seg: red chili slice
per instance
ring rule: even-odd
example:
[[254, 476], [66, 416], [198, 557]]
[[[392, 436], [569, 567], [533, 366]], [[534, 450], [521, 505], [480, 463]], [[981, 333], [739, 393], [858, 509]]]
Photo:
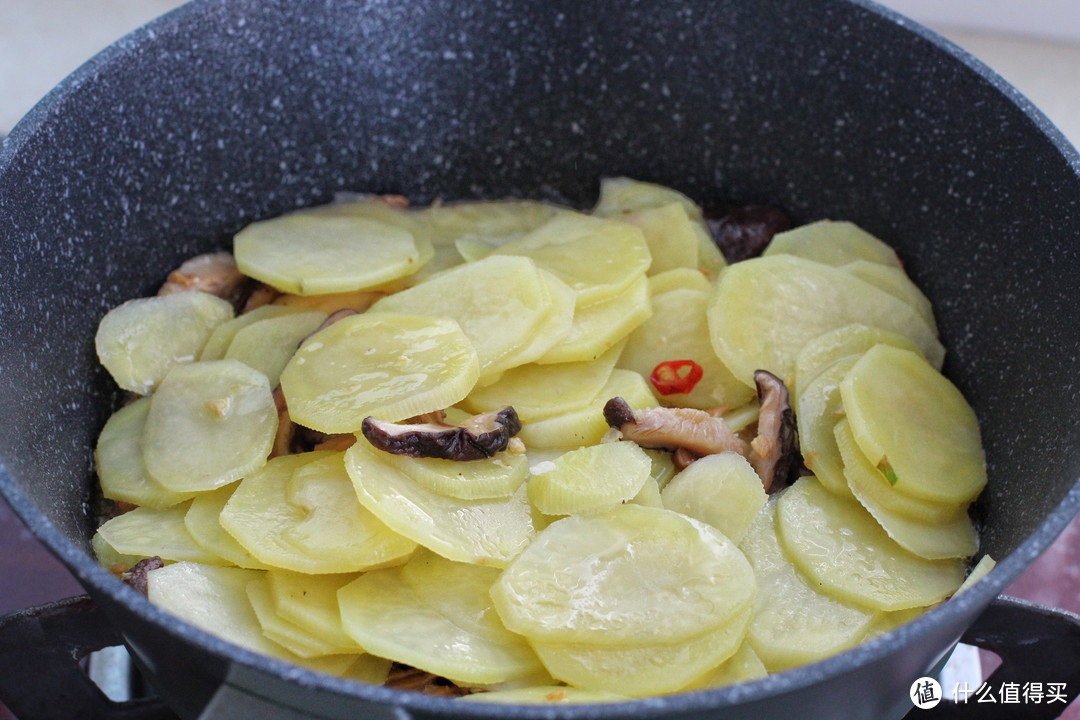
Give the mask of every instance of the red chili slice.
[[691, 360], [673, 360], [659, 363], [653, 370], [650, 376], [650, 382], [658, 393], [665, 396], [675, 394], [685, 394], [691, 392], [704, 375], [703, 367]]

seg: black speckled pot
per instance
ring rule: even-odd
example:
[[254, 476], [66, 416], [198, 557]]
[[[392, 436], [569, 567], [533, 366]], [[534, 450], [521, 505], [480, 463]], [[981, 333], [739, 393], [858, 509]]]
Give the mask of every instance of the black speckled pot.
[[[246, 708], [235, 717], [313, 717], [882, 718], [904, 714], [910, 682], [935, 664], [1001, 589], [1044, 549], [1080, 508], [1080, 312], [1075, 289], [1080, 281], [1080, 183], [1077, 154], [1035, 109], [968, 55], [869, 2], [778, 0], [533, 2], [205, 0], [178, 10], [110, 47], [58, 87], [16, 127], [0, 154], [0, 461], [0, 489], [40, 538], [76, 573], [180, 715], [194, 719], [207, 708]], [[244, 223], [329, 199], [337, 189], [401, 193], [417, 200], [515, 195], [592, 203], [600, 176], [621, 174], [671, 185], [702, 201], [765, 202], [785, 207], [797, 220], [850, 218], [894, 245], [937, 308], [949, 374], [971, 400], [981, 419], [992, 479], [976, 509], [983, 521], [982, 548], [1001, 561], [987, 582], [910, 625], [833, 659], [742, 686], [618, 705], [548, 708], [474, 706], [333, 680], [247, 653], [172, 620], [99, 567], [90, 556], [93, 442], [116, 398], [94, 355], [92, 338], [103, 311], [126, 299], [151, 293], [181, 258], [224, 246]]]

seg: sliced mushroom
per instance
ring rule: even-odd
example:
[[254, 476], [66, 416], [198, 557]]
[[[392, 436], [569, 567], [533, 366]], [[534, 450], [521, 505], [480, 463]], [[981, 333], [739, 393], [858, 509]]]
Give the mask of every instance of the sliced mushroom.
[[195, 289], [215, 295], [237, 304], [249, 279], [240, 272], [232, 255], [226, 252], [214, 252], [200, 255], [190, 258], [169, 274], [166, 281], [157, 292], [159, 296]]
[[715, 242], [729, 264], [760, 255], [776, 233], [788, 230], [791, 226], [791, 222], [785, 213], [778, 208], [754, 205], [744, 206], [717, 206], [711, 205], [704, 208], [705, 220]]
[[138, 592], [145, 596], [148, 592], [148, 575], [150, 571], [163, 567], [164, 563], [161, 557], [157, 556], [141, 559], [129, 569], [120, 574], [120, 579]]
[[516, 412], [512, 407], [506, 407], [498, 411], [483, 413], [472, 417], [459, 425], [448, 425], [440, 421], [400, 424], [378, 420], [370, 416], [364, 419], [361, 429], [362, 433], [374, 447], [387, 452], [414, 457], [427, 457], [461, 461], [476, 460], [490, 457], [507, 448], [512, 437], [521, 430], [521, 424]]
[[757, 435], [751, 442], [750, 462], [761, 478], [766, 492], [771, 494], [793, 483], [800, 473], [802, 461], [799, 446], [796, 421], [787, 387], [779, 377], [765, 370], [757, 370], [754, 376], [760, 408]]
[[284, 455], [292, 454], [296, 427], [291, 419], [283, 392], [279, 384], [273, 391], [273, 396], [278, 416], [278, 425], [271, 452], [269, 456], [271, 458]]
[[624, 439], [633, 441], [642, 447], [665, 449], [675, 451], [681, 448], [700, 456], [732, 450], [748, 457], [751, 448], [721, 419], [699, 409], [656, 407], [633, 411], [623, 398], [615, 397], [604, 405], [604, 416], [609, 425], [620, 430]]

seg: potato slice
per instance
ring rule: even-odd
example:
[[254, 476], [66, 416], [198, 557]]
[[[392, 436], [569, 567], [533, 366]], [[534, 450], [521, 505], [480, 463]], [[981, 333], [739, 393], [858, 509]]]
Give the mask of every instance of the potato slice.
[[823, 220], [798, 227], [775, 235], [764, 252], [765, 256], [780, 254], [790, 254], [830, 265], [841, 266], [853, 261], [865, 260], [898, 268], [902, 266], [895, 252], [890, 246], [851, 222]]
[[927, 324], [936, 331], [937, 326], [931, 302], [902, 269], [866, 260], [856, 260], [839, 267], [844, 270], [872, 284], [902, 300], [914, 308]]
[[786, 490], [779, 500], [777, 521], [778, 535], [785, 552], [795, 565], [825, 592], [841, 600], [872, 609], [890, 611], [930, 605], [947, 597], [962, 583], [966, 570], [965, 562], [958, 560], [929, 560], [918, 557], [900, 547], [856, 501], [829, 493], [814, 478], [803, 478]]
[[921, 499], [955, 505], [969, 502], [980, 493], [987, 481], [985, 462], [977, 420], [973, 410], [956, 387], [917, 354], [880, 344], [866, 353], [849, 372], [841, 384], [843, 403], [856, 442], [872, 465], [881, 470], [899, 492]]
[[173, 366], [194, 361], [217, 326], [233, 317], [233, 306], [221, 298], [196, 290], [160, 296], [130, 300], [109, 311], [100, 321], [95, 338], [96, 350], [99, 360], [121, 388], [140, 394], [152, 392]]
[[543, 472], [534, 471], [528, 481], [528, 497], [533, 506], [546, 515], [564, 515], [605, 510], [633, 499], [652, 475], [652, 459], [634, 443], [613, 442], [584, 447], [567, 453], [554, 460]]
[[819, 372], [799, 390], [795, 407], [799, 441], [805, 464], [827, 490], [842, 496], [850, 496], [851, 492], [844, 470], [843, 459], [834, 434], [835, 425], [843, 416], [843, 408], [839, 385], [843, 378], [861, 355], [850, 355], [836, 360]]
[[704, 410], [723, 406], [738, 407], [750, 401], [754, 396], [754, 388], [736, 378], [717, 356], [711, 344], [706, 313], [709, 302], [709, 294], [689, 289], [676, 289], [653, 296], [652, 300], [653, 314], [631, 334], [618, 365], [637, 372], [647, 379], [661, 362], [688, 360], [696, 362], [703, 370], [702, 379], [687, 393], [676, 393], [658, 396], [660, 404], [672, 407], [691, 407]]
[[475, 261], [489, 254], [493, 249], [518, 238], [539, 227], [564, 208], [552, 204], [529, 200], [506, 199], [493, 201], [455, 202], [434, 205], [415, 211], [413, 215], [417, 222], [429, 230], [433, 242], [437, 245], [449, 245], [455, 247], [467, 261]]
[[163, 486], [176, 492], [191, 492], [211, 490], [231, 483], [255, 471], [265, 463], [272, 446], [278, 423], [278, 417], [270, 386], [265, 375], [236, 360], [218, 360], [174, 366], [163, 380], [152, 398], [140, 441], [146, 472]]
[[[541, 669], [540, 663], [524, 639], [502, 628], [496, 615], [489, 610], [477, 613], [477, 609], [490, 604], [485, 585], [473, 582], [453, 583], [439, 587], [442, 595], [439, 607], [433, 607], [422, 599], [403, 578], [402, 567], [365, 573], [341, 589], [338, 594], [344, 628], [358, 643], [374, 654], [416, 667], [465, 685], [497, 683], [534, 674]], [[460, 568], [461, 573], [483, 572], [486, 568], [466, 566]]]
[[502, 362], [516, 351], [528, 345], [553, 308], [553, 302], [548, 285], [533, 262], [527, 258], [492, 256], [482, 260], [453, 268], [411, 288], [388, 296], [377, 302], [369, 309], [368, 314], [396, 313], [432, 315], [454, 320], [476, 349], [481, 374], [492, 374], [513, 365]]
[[646, 272], [651, 262], [648, 246], [641, 230], [628, 224], [566, 211], [557, 215], [536, 230], [495, 250], [487, 259], [500, 255], [521, 256], [533, 259], [538, 267], [552, 272], [578, 294], [578, 302], [583, 305], [593, 303], [616, 296]]
[[595, 360], [542, 365], [531, 364], [519, 366], [505, 372], [498, 381], [487, 386], [474, 388], [459, 405], [472, 413], [493, 411], [512, 405], [523, 423], [529, 423], [583, 408], [599, 393], [608, 380], [623, 348], [621, 342]]
[[567, 334], [537, 360], [540, 364], [575, 362], [595, 360], [622, 341], [636, 328], [651, 316], [652, 310], [646, 278], [642, 276], [621, 293], [605, 300], [575, 308], [571, 328]]
[[655, 275], [675, 268], [686, 268], [696, 270], [698, 266], [698, 234], [686, 209], [680, 201], [673, 201], [661, 206], [624, 211], [619, 214], [612, 214], [606, 216], [626, 222], [641, 229], [648, 244], [653, 261], [648, 271], [649, 275]]
[[683, 691], [720, 687], [746, 682], [764, 677], [769, 673], [749, 642], [745, 640], [736, 652], [720, 665], [681, 689]]
[[374, 448], [361, 435], [345, 455], [346, 467], [361, 503], [396, 532], [450, 559], [462, 562], [503, 567], [528, 544], [534, 533], [533, 521], [523, 486], [509, 498], [463, 500], [436, 493], [402, 473], [384, 459], [385, 453]]
[[266, 637], [299, 656], [306, 658], [353, 653], [358, 654], [355, 642], [348, 648], [342, 648], [326, 642], [303, 629], [279, 616], [274, 609], [273, 600], [267, 585], [265, 574], [249, 581], [246, 586], [247, 595], [263, 632]]
[[917, 346], [909, 339], [901, 334], [858, 323], [854, 323], [825, 332], [807, 343], [796, 356], [796, 394], [826, 368], [839, 359], [850, 356], [860, 356], [876, 344], [886, 344], [920, 353]]
[[272, 570], [265, 575], [268, 592], [275, 612], [286, 620], [326, 643], [349, 652], [363, 652], [362, 648], [343, 629], [337, 595], [339, 589], [357, 578], [358, 574], [340, 574], [312, 575], [281, 570]]
[[696, 269], [678, 268], [653, 275], [648, 278], [650, 295], [655, 296], [668, 291], [678, 289], [696, 290], [700, 292], [709, 293], [712, 289], [712, 283], [703, 273]]
[[342, 213], [340, 207], [329, 206], [329, 211], [320, 208], [295, 212], [282, 216], [249, 224], [234, 236], [234, 254], [239, 268], [244, 274], [259, 280], [283, 292], [305, 295], [345, 292], [367, 289], [417, 272], [434, 254], [434, 248], [426, 237], [415, 235], [399, 225]]
[[771, 502], [756, 518], [739, 546], [753, 568], [758, 590], [755, 600], [754, 616], [750, 623], [748, 641], [769, 672], [776, 672], [829, 657], [859, 643], [877, 614], [873, 611], [837, 600], [817, 590], [786, 556], [778, 541], [775, 521], [777, 502]]
[[601, 179], [600, 197], [592, 213], [597, 216], [618, 219], [627, 214], [646, 210], [664, 208], [674, 204], [680, 207], [690, 221], [690, 227], [696, 239], [697, 253], [696, 269], [711, 281], [716, 278], [726, 263], [704, 222], [702, 210], [695, 202], [681, 192], [662, 185], [644, 182], [624, 177], [610, 177]]
[[141, 447], [141, 435], [150, 406], [150, 397], [143, 397], [117, 410], [107, 421], [98, 438], [94, 456], [96, 470], [104, 497], [152, 508], [165, 508], [190, 499], [195, 494], [176, 492], [167, 489], [146, 473]]
[[240, 330], [260, 320], [283, 316], [301, 310], [296, 308], [272, 304], [261, 306], [224, 322], [216, 326], [198, 356], [201, 361], [224, 359], [227, 351], [233, 339]]
[[614, 368], [608, 381], [594, 398], [584, 407], [541, 420], [525, 423], [519, 435], [529, 449], [575, 448], [599, 443], [610, 427], [603, 416], [603, 405], [613, 397], [622, 397], [634, 410], [658, 405], [649, 383], [639, 374], [629, 370]]
[[796, 358], [805, 345], [823, 333], [855, 322], [899, 333], [912, 340], [933, 365], [939, 366], [945, 352], [934, 332], [908, 304], [838, 268], [790, 255], [777, 254], [736, 263], [725, 270], [710, 301], [708, 319], [712, 343], [716, 353], [737, 378], [750, 385], [756, 369], [766, 369], [793, 385]]
[[724, 452], [703, 457], [695, 461], [676, 475], [664, 489], [661, 495], [664, 507], [704, 522], [714, 527], [736, 544], [740, 542], [752, 522], [766, 504], [767, 497], [760, 477], [746, 459], [734, 452]]
[[864, 498], [875, 506], [923, 523], [946, 523], [966, 510], [967, 504], [944, 503], [922, 499], [899, 492], [888, 480], [883, 473], [872, 465], [857, 444], [852, 433], [850, 422], [847, 418], [842, 418], [833, 425], [833, 443], [839, 453], [843, 467], [843, 476], [846, 480], [849, 490], [865, 506]]
[[242, 568], [265, 570], [271, 567], [258, 560], [232, 537], [220, 524], [220, 514], [236, 489], [236, 485], [229, 485], [213, 491], [199, 493], [191, 502], [184, 517], [185, 526], [195, 542], [208, 552]]
[[734, 544], [711, 526], [667, 510], [628, 504], [597, 514], [568, 516], [549, 525], [510, 565], [490, 591], [505, 626], [537, 643], [634, 646], [680, 642], [730, 623], [750, 604], [754, 593], [752, 570]]
[[896, 511], [877, 501], [875, 495], [864, 491], [859, 483], [852, 480], [857, 476], [864, 477], [875, 483], [884, 493], [891, 490], [887, 484], [881, 487], [884, 478], [877, 482], [872, 476], [876, 474], [880, 475], [858, 449], [852, 436], [849, 423], [845, 419], [836, 425], [835, 431], [844, 461], [845, 471], [853, 495], [882, 527], [901, 547], [918, 556], [929, 559], [964, 558], [972, 556], [978, 548], [978, 535], [966, 511], [966, 506], [954, 507], [951, 514], [941, 519], [916, 519]]
[[141, 558], [157, 556], [168, 562], [189, 561], [217, 565], [228, 565], [228, 561], [205, 549], [195, 541], [184, 524], [184, 518], [190, 502], [162, 509], [136, 508], [107, 521], [98, 528], [97, 533], [114, 551], [122, 555]]
[[535, 329], [532, 338], [519, 348], [506, 356], [496, 365], [496, 369], [483, 375], [477, 380], [477, 385], [482, 386], [496, 382], [505, 371], [529, 363], [537, 362], [550, 350], [567, 338], [574, 326], [576, 293], [551, 273], [544, 270], [540, 270], [550, 301], [550, 309]]
[[342, 452], [318, 451], [273, 458], [262, 470], [243, 480], [221, 512], [220, 523], [239, 543], [260, 561], [272, 567], [315, 574], [351, 572], [399, 563], [415, 549], [415, 544], [394, 532], [358, 503], [344, 468]]
[[508, 498], [516, 492], [525, 481], [529, 473], [528, 461], [525, 455], [501, 452], [494, 457], [471, 461], [459, 461], [434, 458], [417, 458], [389, 453], [382, 453], [383, 460], [419, 484], [436, 493], [465, 500], [497, 498]]
[[412, 416], [445, 408], [461, 400], [473, 386], [479, 373], [476, 350], [456, 322], [447, 318], [389, 313], [365, 313], [344, 318], [314, 335], [299, 348], [281, 374], [281, 385], [292, 419], [300, 424], [327, 433], [358, 432], [364, 418], [371, 415], [383, 420], [398, 421]]
[[225, 358], [239, 361], [266, 375], [271, 387], [277, 387], [281, 372], [295, 353], [301, 341], [320, 327], [327, 317], [322, 311], [288, 313], [279, 317], [266, 318], [238, 330], [226, 351]]
[[226, 567], [216, 567], [183, 561], [148, 573], [148, 595], [151, 602], [185, 621], [224, 640], [246, 649], [316, 671], [334, 675], [343, 674], [358, 661], [355, 655], [338, 655], [304, 659], [265, 637], [247, 595], [246, 588], [250, 581], [259, 577], [259, 571]]
[[552, 676], [580, 688], [596, 692], [608, 692], [637, 697], [672, 692], [680, 689], [733, 656], [743, 642], [751, 611], [748, 606], [726, 624], [677, 642], [627, 645], [621, 644], [560, 643], [533, 640], [533, 646]]

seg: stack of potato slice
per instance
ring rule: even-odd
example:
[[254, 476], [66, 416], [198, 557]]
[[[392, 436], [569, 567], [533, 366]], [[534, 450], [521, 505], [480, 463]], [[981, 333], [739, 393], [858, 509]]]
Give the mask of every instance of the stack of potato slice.
[[[829, 656], [899, 624], [958, 590], [978, 541], [966, 510], [986, 482], [977, 423], [961, 394], [939, 373], [943, 352], [929, 304], [885, 244], [850, 223], [817, 223], [778, 235], [762, 257], [726, 266], [695, 203], [670, 188], [619, 178], [605, 180], [592, 213], [531, 201], [458, 203], [411, 209], [396, 199], [363, 197], [252, 224], [235, 237], [238, 270], [272, 287], [273, 302], [235, 316], [231, 304], [196, 290], [127, 302], [104, 317], [96, 341], [102, 362], [121, 387], [139, 395], [106, 422], [94, 456], [103, 494], [122, 507], [93, 537], [100, 561], [119, 570], [156, 555], [165, 565], [148, 573], [149, 599], [186, 620], [244, 647], [316, 670], [376, 683], [387, 682], [393, 663], [417, 669], [488, 702], [608, 702], [745, 681]], [[749, 459], [731, 450], [676, 464], [672, 447], [642, 448], [610, 429], [602, 408], [621, 396], [632, 411], [663, 406], [708, 410], [750, 441], [759, 413], [753, 376], [759, 368], [783, 378], [795, 409], [808, 476], [770, 498]], [[365, 419], [438, 430], [512, 406], [523, 427], [506, 448], [480, 460], [420, 457], [383, 450], [361, 430]], [[693, 380], [672, 391], [655, 377], [671, 361], [696, 368]]]

